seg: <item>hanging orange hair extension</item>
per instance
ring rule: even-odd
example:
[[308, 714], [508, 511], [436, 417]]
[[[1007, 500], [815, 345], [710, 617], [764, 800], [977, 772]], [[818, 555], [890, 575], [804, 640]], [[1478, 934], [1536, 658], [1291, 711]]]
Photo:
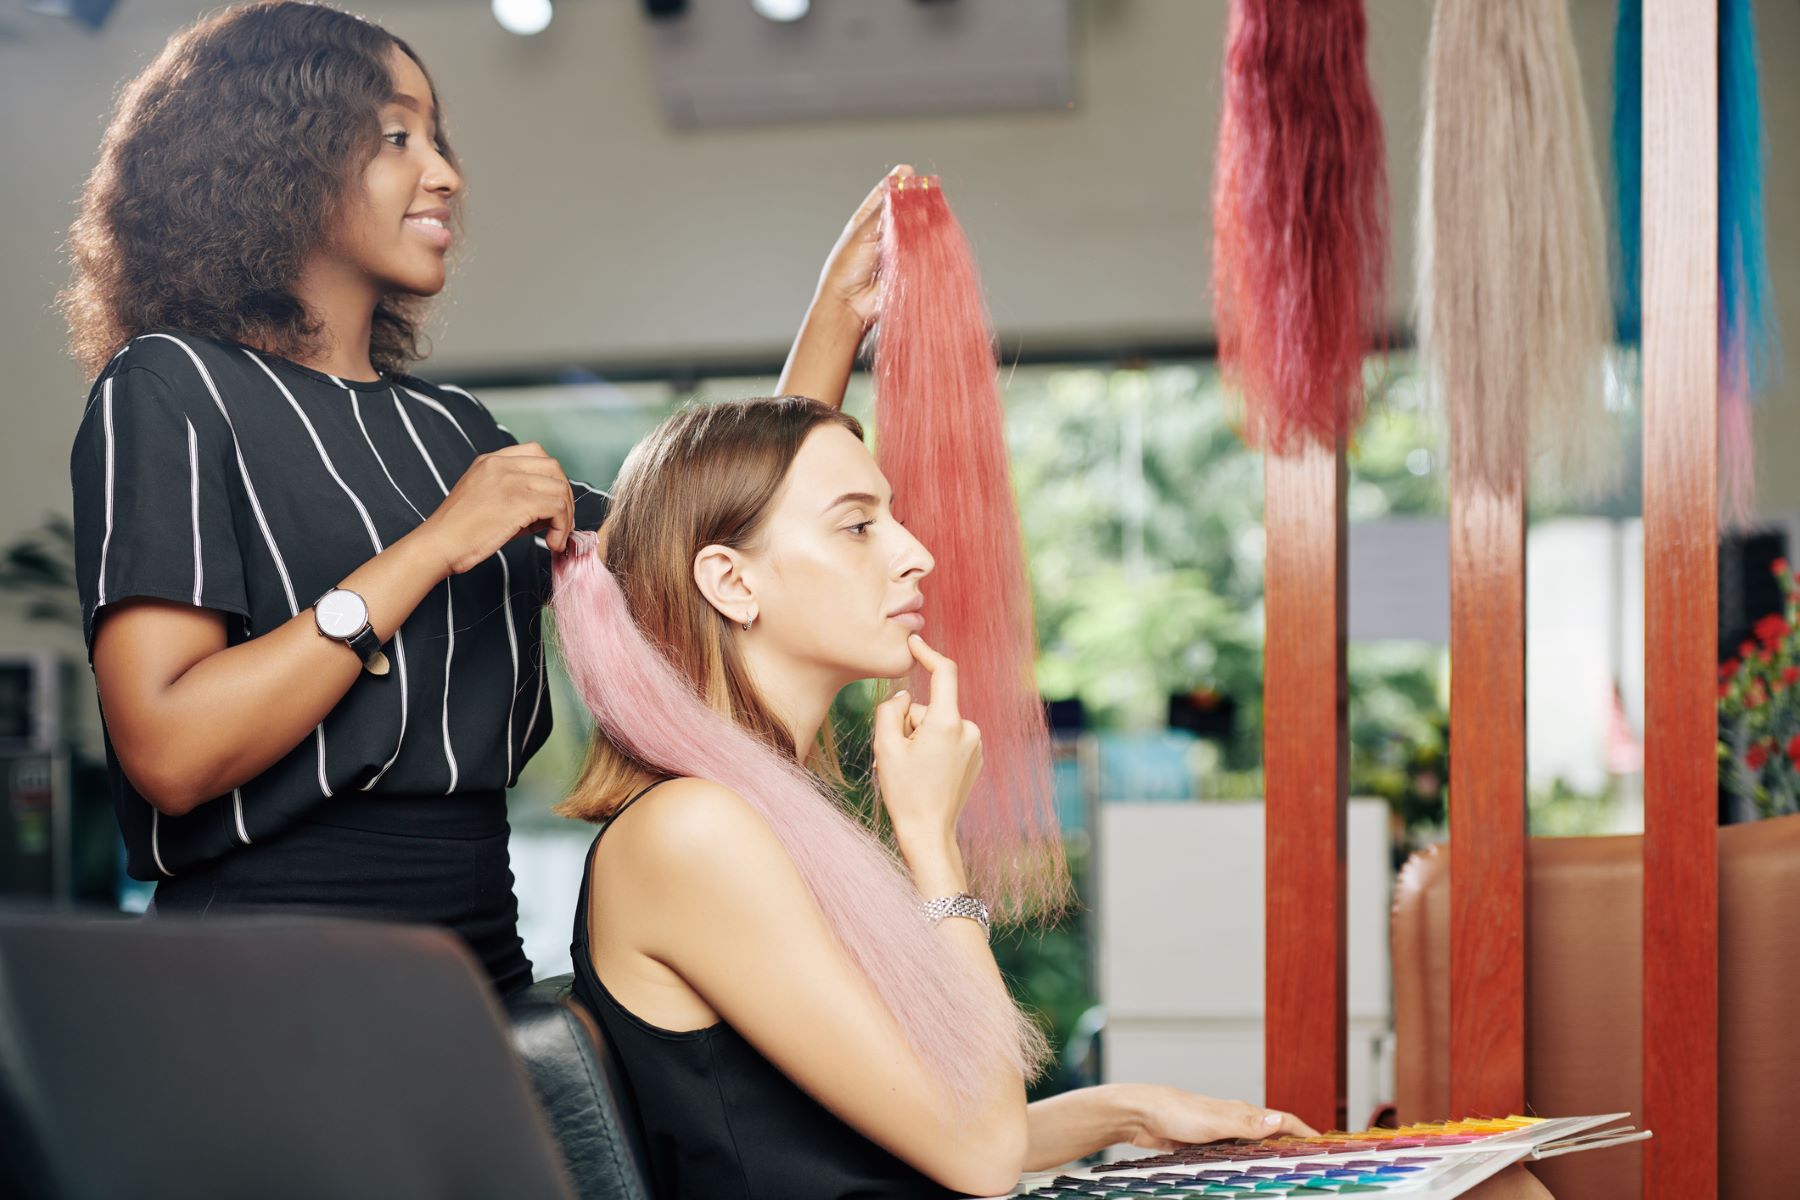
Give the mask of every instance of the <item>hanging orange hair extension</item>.
[[1363, 357], [1384, 335], [1384, 274], [1389, 250], [1384, 139], [1365, 64], [1366, 22], [1362, 0], [1232, 0], [1224, 77], [1224, 102], [1215, 176], [1214, 215], [1214, 302], [1222, 373], [1245, 397], [1245, 437], [1254, 446], [1285, 454], [1302, 438], [1330, 445], [1353, 428], [1361, 413]]
[[[937, 563], [923, 584], [931, 645], [958, 663], [959, 708], [982, 729], [984, 768], [962, 816], [960, 833], [971, 884], [996, 911], [1014, 919], [1053, 915], [1067, 901], [1068, 875], [1055, 814], [1047, 724], [1035, 681], [1035, 636], [1018, 513], [1010, 481], [993, 335], [973, 255], [935, 177], [892, 177], [887, 182], [880, 262], [881, 318], [874, 360], [878, 462], [893, 488], [898, 509]], [[912, 683], [916, 694], [925, 695], [929, 677], [920, 670]]]

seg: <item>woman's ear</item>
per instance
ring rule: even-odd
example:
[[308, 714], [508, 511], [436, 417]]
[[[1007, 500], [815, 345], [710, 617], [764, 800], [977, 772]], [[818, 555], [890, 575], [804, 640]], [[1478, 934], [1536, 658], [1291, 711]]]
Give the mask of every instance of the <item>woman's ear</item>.
[[728, 620], [740, 624], [752, 619], [756, 605], [752, 590], [744, 574], [744, 563], [739, 551], [719, 544], [709, 544], [697, 552], [693, 566], [694, 580], [701, 593], [714, 608]]

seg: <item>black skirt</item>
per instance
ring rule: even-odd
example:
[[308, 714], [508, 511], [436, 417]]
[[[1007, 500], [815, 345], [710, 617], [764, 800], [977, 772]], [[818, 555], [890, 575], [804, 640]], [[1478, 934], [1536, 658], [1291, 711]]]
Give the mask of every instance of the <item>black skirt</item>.
[[504, 791], [429, 796], [365, 794], [329, 798], [280, 833], [158, 883], [151, 913], [192, 916], [276, 911], [440, 925], [460, 935], [486, 969], [501, 997], [531, 984], [531, 968], [517, 930], [517, 904], [510, 867]]

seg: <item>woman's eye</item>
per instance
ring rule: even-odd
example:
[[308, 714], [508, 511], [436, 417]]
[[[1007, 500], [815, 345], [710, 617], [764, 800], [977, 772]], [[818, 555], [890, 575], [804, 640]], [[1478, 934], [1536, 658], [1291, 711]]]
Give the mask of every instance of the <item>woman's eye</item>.
[[864, 536], [867, 529], [875, 522], [871, 521], [864, 521], [848, 527], [847, 530], [854, 533], [858, 536]]
[[[407, 131], [402, 130], [384, 134], [384, 139], [397, 146], [404, 147], [409, 136]], [[393, 139], [399, 139], [397, 142]]]

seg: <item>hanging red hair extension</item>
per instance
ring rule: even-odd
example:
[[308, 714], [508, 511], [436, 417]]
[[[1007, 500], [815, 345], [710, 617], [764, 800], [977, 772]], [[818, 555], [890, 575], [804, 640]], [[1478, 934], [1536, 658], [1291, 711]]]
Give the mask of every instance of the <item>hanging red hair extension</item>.
[[[997, 912], [1012, 918], [1054, 915], [1066, 903], [1069, 881], [1055, 812], [1047, 725], [1035, 681], [1035, 636], [1019, 519], [1010, 479], [993, 335], [973, 255], [935, 176], [888, 179], [881, 248], [881, 318], [874, 360], [878, 462], [894, 490], [898, 511], [935, 558], [936, 568], [923, 582], [930, 644], [958, 663], [959, 708], [982, 729], [984, 768], [961, 819], [960, 833], [971, 884]], [[913, 683], [915, 694], [926, 695], [929, 676], [918, 670]]]
[[1214, 212], [1214, 302], [1222, 373], [1245, 398], [1245, 437], [1252, 445], [1282, 454], [1304, 438], [1331, 445], [1353, 428], [1361, 413], [1363, 356], [1385, 334], [1384, 279], [1388, 253], [1385, 142], [1364, 59], [1367, 29], [1362, 0], [1232, 0], [1224, 76], [1224, 101], [1215, 175]]

